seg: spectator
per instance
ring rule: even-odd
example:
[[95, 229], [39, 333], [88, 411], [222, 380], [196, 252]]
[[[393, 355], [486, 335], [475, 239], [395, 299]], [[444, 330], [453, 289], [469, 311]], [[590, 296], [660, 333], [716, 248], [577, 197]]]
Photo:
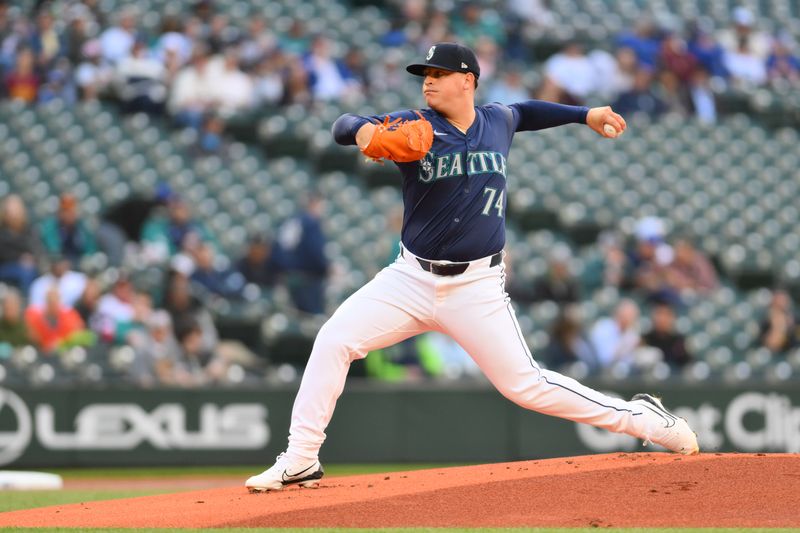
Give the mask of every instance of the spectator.
[[57, 286], [53, 286], [48, 289], [45, 296], [45, 305], [30, 305], [25, 313], [25, 319], [30, 337], [34, 344], [45, 352], [52, 352], [66, 346], [74, 344], [90, 344], [93, 338], [85, 329], [84, 324], [77, 312], [72, 308], [62, 305]]
[[635, 75], [632, 89], [621, 94], [612, 106], [615, 111], [623, 115], [627, 115], [637, 113], [643, 113], [655, 117], [665, 112], [668, 108], [666, 104], [652, 92], [651, 85], [653, 77], [651, 71], [644, 69], [639, 69]]
[[305, 56], [304, 64], [309, 76], [309, 83], [313, 97], [318, 100], [327, 101], [350, 98], [360, 96], [362, 88], [356, 79], [350, 76], [342, 64], [332, 56], [331, 43], [326, 37], [318, 36], [313, 40], [310, 53]]
[[507, 5], [508, 11], [524, 22], [527, 26], [531, 26], [541, 28], [552, 28], [555, 24], [555, 18], [553, 12], [549, 9], [548, 2], [544, 0], [507, 0]]
[[[26, 48], [28, 48], [29, 38], [31, 31], [29, 21], [24, 17], [17, 17], [13, 19], [9, 17], [6, 22], [6, 27], [3, 32], [0, 32], [0, 71], [7, 73], [13, 69], [18, 59], [18, 54]], [[32, 53], [31, 63], [35, 63], [35, 57]]]
[[277, 50], [263, 59], [253, 68], [254, 95], [257, 105], [275, 106], [280, 104], [284, 100], [286, 91], [286, 78], [288, 75], [288, 58], [282, 50]]
[[398, 17], [393, 17], [390, 22], [390, 29], [381, 37], [380, 42], [381, 46], [385, 48], [390, 49], [401, 47], [408, 43], [408, 39], [406, 33], [406, 21]]
[[344, 73], [344, 77], [352, 83], [358, 85], [363, 93], [368, 94], [371, 82], [367, 70], [367, 60], [362, 50], [357, 47], [349, 47], [341, 65], [341, 69]]
[[0, 282], [8, 282], [18, 287], [26, 293], [37, 275], [36, 263], [40, 252], [38, 245], [39, 240], [33, 236], [32, 231], [27, 222], [27, 211], [21, 197], [12, 194], [6, 197], [0, 207]]
[[250, 71], [263, 61], [266, 58], [274, 53], [278, 45], [277, 39], [273, 33], [268, 27], [264, 17], [257, 14], [249, 19], [247, 23], [247, 31], [240, 45], [240, 60], [243, 70]]
[[699, 121], [709, 124], [715, 123], [717, 118], [717, 112], [715, 96], [711, 87], [711, 81], [709, 73], [703, 66], [699, 66], [694, 72], [690, 81], [689, 88], [689, 96], [691, 109]]
[[476, 49], [480, 40], [486, 37], [501, 47], [505, 42], [505, 32], [502, 20], [495, 10], [484, 8], [474, 1], [467, 1], [462, 6], [459, 15], [454, 18], [452, 25], [452, 32], [460, 37], [460, 41], [471, 48]]
[[638, 63], [635, 53], [631, 48], [618, 48], [614, 56], [603, 50], [593, 50], [588, 56], [595, 70], [597, 79], [604, 81], [596, 87], [597, 96], [607, 101], [613, 101], [621, 94], [628, 91], [633, 87], [634, 79]]
[[135, 302], [137, 295], [131, 282], [125, 274], [120, 274], [119, 278], [115, 281], [109, 293], [105, 294], [99, 299], [97, 309], [97, 316], [92, 325], [106, 342], [117, 343], [124, 343], [129, 323], [133, 322], [136, 315]]
[[213, 96], [213, 107], [222, 117], [227, 117], [244, 112], [251, 108], [255, 102], [255, 92], [253, 83], [249, 76], [240, 70], [238, 64], [238, 49], [232, 46], [223, 50], [223, 55], [213, 58], [209, 63], [209, 75], [214, 81], [212, 92]]
[[102, 288], [99, 281], [93, 278], [87, 278], [84, 290], [79, 300], [75, 303], [74, 308], [78, 313], [85, 324], [89, 325], [90, 329], [96, 330], [95, 323], [100, 299], [102, 296]]
[[660, 60], [661, 68], [673, 74], [683, 84], [687, 84], [699, 63], [697, 58], [690, 52], [687, 42], [678, 34], [674, 32], [668, 35], [663, 41], [660, 54]]
[[423, 34], [417, 43], [417, 47], [421, 50], [427, 50], [432, 45], [438, 42], [453, 42], [457, 40], [451, 31], [450, 24], [450, 13], [446, 12], [441, 9], [434, 9], [426, 21], [425, 29]]
[[583, 331], [575, 310], [570, 307], [565, 307], [551, 325], [549, 345], [544, 349], [545, 359], [549, 368], [558, 369], [579, 362], [583, 363], [589, 372], [595, 372], [598, 367], [598, 360], [594, 348]]
[[501, 51], [497, 44], [491, 39], [487, 37], [481, 37], [476, 44], [475, 51], [481, 74], [481, 82], [487, 82], [493, 80], [497, 69], [498, 61], [501, 55]]
[[214, 295], [229, 298], [241, 298], [246, 279], [240, 273], [229, 268], [219, 265], [213, 247], [207, 243], [202, 243], [196, 249], [194, 255], [195, 267], [190, 279]]
[[590, 333], [590, 342], [597, 356], [599, 365], [605, 368], [617, 363], [632, 363], [636, 349], [640, 343], [640, 336], [638, 323], [640, 311], [638, 305], [632, 300], [624, 299], [618, 304], [613, 317], [600, 318], [593, 327]]
[[115, 335], [117, 343], [130, 345], [135, 348], [141, 348], [145, 343], [148, 336], [147, 327], [148, 321], [153, 311], [152, 299], [149, 294], [142, 292], [135, 292], [133, 296], [132, 303], [133, 313], [129, 321], [118, 322]]
[[282, 264], [286, 268], [288, 285], [295, 306], [302, 311], [317, 314], [323, 313], [325, 306], [324, 300], [325, 284], [329, 269], [329, 263], [324, 251], [326, 240], [321, 224], [321, 218], [324, 211], [324, 199], [315, 193], [307, 200], [303, 211], [283, 224], [279, 231], [277, 240], [280, 248]]
[[550, 254], [548, 272], [545, 277], [537, 280], [534, 286], [534, 301], [552, 301], [561, 305], [579, 302], [580, 297], [578, 284], [571, 274], [569, 263], [571, 252], [566, 246], [559, 246]]
[[62, 255], [73, 264], [77, 265], [83, 257], [97, 252], [97, 245], [93, 234], [85, 220], [81, 218], [77, 196], [70, 193], [63, 193], [60, 197], [58, 213], [54, 216], [44, 220], [41, 225], [41, 237], [44, 248], [50, 255]]
[[19, 347], [29, 344], [28, 331], [23, 316], [23, 303], [19, 291], [13, 288], [8, 288], [3, 292], [2, 303], [2, 311], [0, 315], [0, 345], [4, 344], [13, 347]]
[[178, 64], [182, 66], [186, 64], [190, 61], [192, 54], [193, 44], [189, 36], [184, 33], [183, 25], [180, 19], [174, 15], [167, 15], [163, 17], [161, 27], [161, 33], [154, 46], [153, 52], [155, 57], [163, 64], [167, 64], [169, 52], [173, 53]]
[[213, 15], [208, 26], [208, 31], [205, 35], [205, 41], [208, 45], [211, 56], [223, 54], [225, 50], [240, 39], [240, 30], [235, 26], [231, 25], [229, 19], [226, 15], [217, 13]]
[[674, 250], [665, 241], [666, 232], [663, 221], [656, 217], [644, 217], [637, 222], [635, 229], [635, 247], [628, 255], [628, 266], [626, 277], [625, 287], [637, 289], [644, 292], [647, 297], [657, 297], [677, 303], [679, 302], [678, 293], [667, 283], [666, 274], [666, 267], [674, 261]]
[[162, 182], [157, 185], [151, 197], [132, 195], [110, 206], [103, 214], [98, 230], [98, 243], [107, 256], [111, 266], [121, 266], [124, 255], [126, 243], [130, 241], [139, 242], [145, 224], [157, 209], [163, 207], [175, 196], [168, 184]]
[[689, 50], [697, 59], [710, 76], [722, 80], [726, 79], [730, 76], [724, 64], [724, 49], [715, 39], [711, 31], [706, 28], [700, 23], [694, 23], [690, 30], [690, 38], [688, 44]]
[[77, 303], [84, 291], [87, 283], [87, 276], [81, 272], [71, 269], [71, 264], [68, 258], [58, 255], [52, 255], [50, 259], [50, 272], [39, 277], [30, 285], [29, 305], [41, 306], [45, 304], [47, 291], [54, 285], [59, 292], [60, 302], [64, 305], [71, 308]]
[[598, 89], [598, 79], [596, 75], [595, 67], [591, 61], [586, 55], [583, 46], [579, 43], [574, 41], [567, 44], [562, 51], [554, 55], [545, 63], [544, 72], [547, 79], [545, 83], [553, 83], [561, 93], [561, 97], [557, 100], [566, 103], [571, 102], [578, 103], [583, 102], [589, 95]]
[[598, 288], [607, 287], [621, 288], [626, 283], [626, 270], [628, 266], [627, 257], [622, 245], [620, 236], [613, 232], [608, 230], [600, 233], [597, 244], [597, 253], [586, 264], [582, 277], [584, 286], [590, 291]]
[[198, 0], [192, 4], [192, 10], [193, 18], [196, 18], [200, 23], [204, 33], [208, 32], [208, 26], [215, 13], [215, 9], [212, 0]]
[[767, 81], [766, 61], [753, 52], [746, 38], [742, 37], [738, 43], [738, 46], [732, 50], [726, 50], [723, 60], [726, 68], [737, 85], [747, 87], [758, 86], [763, 84]]
[[200, 156], [215, 155], [226, 156], [226, 147], [223, 135], [225, 124], [224, 120], [216, 114], [210, 113], [203, 120], [202, 126], [197, 141], [196, 150], [196, 154]]
[[497, 102], [508, 105], [530, 99], [530, 95], [523, 83], [523, 79], [520, 70], [513, 68], [505, 71], [501, 79], [490, 82], [485, 98], [485, 103]]
[[123, 111], [129, 113], [142, 112], [159, 116], [164, 113], [167, 96], [166, 77], [166, 71], [163, 63], [150, 56], [144, 42], [137, 40], [133, 45], [130, 55], [119, 60], [116, 65], [115, 72], [115, 80], [116, 94], [121, 102]]
[[194, 48], [191, 62], [189, 66], [179, 71], [174, 81], [168, 104], [169, 111], [176, 123], [180, 126], [200, 129], [204, 115], [214, 109], [215, 90], [215, 80], [209, 66], [209, 56], [206, 48], [198, 45]]
[[90, 40], [92, 34], [91, 29], [91, 14], [87, 7], [81, 3], [71, 5], [67, 12], [67, 17], [68, 24], [64, 36], [64, 54], [71, 65], [77, 65], [84, 59], [83, 48], [86, 42]]
[[310, 82], [309, 75], [300, 59], [289, 55], [286, 65], [286, 74], [284, 95], [281, 103], [284, 105], [301, 104], [306, 105], [310, 104], [312, 100], [312, 94], [309, 88]]
[[137, 350], [137, 355], [130, 371], [132, 379], [141, 386], [148, 387], [155, 385], [170, 386], [179, 384], [176, 374], [176, 368], [180, 355], [180, 348], [173, 334], [171, 321], [168, 313], [163, 310], [154, 310], [147, 320], [147, 336]]
[[176, 330], [180, 351], [180, 357], [176, 366], [176, 381], [179, 386], [188, 387], [196, 387], [205, 385], [223, 378], [225, 366], [220, 358], [214, 357], [214, 353], [204, 345], [202, 328], [196, 323], [189, 323], [182, 326], [177, 326]]
[[120, 11], [117, 24], [108, 28], [100, 34], [99, 38], [102, 58], [107, 62], [113, 65], [130, 55], [137, 38], [137, 14], [134, 7], [128, 6]]
[[169, 314], [173, 324], [175, 336], [180, 337], [183, 332], [181, 328], [188, 327], [187, 324], [198, 326], [202, 333], [203, 350], [210, 352], [216, 351], [219, 343], [219, 336], [211, 314], [192, 293], [189, 278], [173, 270], [167, 277], [164, 304], [164, 308]]
[[299, 19], [293, 19], [290, 27], [287, 33], [279, 39], [280, 48], [290, 55], [301, 56], [307, 53], [311, 45], [311, 40], [307, 31], [307, 27], [303, 21]]
[[654, 70], [658, 64], [658, 59], [661, 47], [661, 40], [658, 34], [658, 31], [653, 21], [645, 17], [642, 17], [638, 19], [633, 32], [624, 33], [618, 38], [616, 43], [618, 48], [629, 48], [634, 51], [638, 60], [639, 68], [643, 68], [647, 70]]
[[74, 104], [77, 99], [77, 93], [75, 84], [73, 80], [72, 70], [68, 60], [64, 57], [59, 57], [51, 69], [46, 74], [42, 84], [39, 87], [37, 99], [38, 103], [46, 103], [55, 100], [59, 100], [64, 103], [69, 105]]
[[36, 28], [33, 33], [30, 40], [30, 45], [36, 57], [36, 62], [41, 71], [46, 72], [53, 66], [58, 58], [64, 55], [65, 51], [65, 43], [63, 38], [57, 31], [54, 24], [53, 16], [48, 9], [40, 9], [36, 17]]
[[96, 100], [107, 93], [113, 79], [114, 72], [112, 67], [102, 63], [101, 50], [101, 46], [99, 40], [93, 39], [85, 42], [82, 48], [82, 55], [84, 59], [78, 66], [75, 73], [75, 79], [79, 92], [80, 99], [84, 101], [91, 101]]
[[691, 361], [692, 357], [687, 350], [685, 337], [675, 330], [675, 313], [669, 303], [659, 301], [654, 304], [651, 317], [652, 329], [642, 337], [644, 345], [656, 348], [663, 354], [663, 361], [673, 367], [681, 368]]
[[275, 257], [273, 253], [272, 242], [268, 239], [260, 237], [254, 237], [248, 244], [244, 257], [241, 258], [237, 264], [237, 269], [248, 283], [253, 283], [262, 287], [274, 287], [278, 280], [279, 270]]
[[779, 80], [785, 80], [797, 85], [800, 81], [800, 57], [792, 53], [790, 37], [779, 37], [774, 40], [772, 52], [768, 58], [766, 65], [768, 77], [771, 82]]
[[718, 288], [718, 279], [713, 265], [710, 260], [687, 239], [677, 239], [674, 244], [674, 257], [671, 263], [666, 269], [666, 281], [669, 286], [684, 296], [704, 295]]
[[407, 81], [407, 73], [405, 70], [405, 66], [403, 53], [397, 49], [389, 49], [370, 70], [369, 76], [371, 89], [376, 94], [380, 94], [400, 86]]
[[152, 262], [163, 262], [182, 250], [190, 248], [200, 242], [211, 240], [210, 235], [201, 223], [192, 217], [189, 205], [179, 197], [173, 195], [168, 201], [166, 215], [158, 213], [151, 216], [143, 226], [141, 239], [144, 246], [143, 252], [148, 260]]
[[748, 8], [741, 6], [734, 9], [732, 15], [733, 27], [720, 31], [718, 35], [718, 41], [727, 53], [737, 53], [743, 48], [756, 59], [763, 63], [768, 56], [771, 48], [769, 35], [755, 29], [755, 18], [752, 12]]
[[760, 340], [762, 345], [774, 353], [784, 353], [798, 345], [798, 324], [793, 309], [793, 303], [788, 293], [784, 290], [774, 290], [766, 315], [760, 324]]
[[8, 97], [12, 99], [31, 104], [36, 102], [41, 81], [40, 77], [35, 73], [35, 57], [33, 51], [29, 48], [22, 48], [17, 52], [15, 64], [13, 70], [5, 77], [5, 87]]

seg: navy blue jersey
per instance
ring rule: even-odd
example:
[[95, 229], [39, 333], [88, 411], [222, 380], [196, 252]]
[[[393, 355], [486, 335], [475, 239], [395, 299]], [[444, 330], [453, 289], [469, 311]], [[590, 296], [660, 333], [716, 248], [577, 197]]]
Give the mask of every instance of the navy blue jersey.
[[[424, 109], [420, 112], [432, 125], [434, 132], [433, 146], [421, 161], [397, 164], [403, 178], [404, 214], [402, 242], [414, 255], [431, 260], [468, 261], [495, 254], [504, 248], [505, 240], [505, 220], [508, 195], [506, 186], [508, 153], [515, 132], [540, 129], [573, 122], [584, 122], [588, 109], [536, 101], [529, 101], [508, 106], [496, 103], [475, 107], [476, 118], [464, 134], [433, 109]], [[339, 144], [355, 144], [355, 132], [368, 120], [381, 123], [385, 116], [361, 117], [345, 114], [334, 124], [333, 133]], [[418, 118], [414, 110], [389, 113], [390, 119], [400, 118], [412, 120]]]

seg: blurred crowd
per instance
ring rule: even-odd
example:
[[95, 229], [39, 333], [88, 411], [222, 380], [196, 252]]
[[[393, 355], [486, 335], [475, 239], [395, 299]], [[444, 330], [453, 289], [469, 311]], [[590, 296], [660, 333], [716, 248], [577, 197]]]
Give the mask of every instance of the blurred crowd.
[[[110, 207], [100, 220], [86, 218], [75, 195], [62, 193], [56, 214], [35, 225], [28, 222], [28, 210], [19, 196], [11, 194], [0, 200], [0, 359], [9, 357], [14, 349], [31, 345], [46, 357], [60, 355], [72, 348], [130, 346], [136, 354], [129, 369], [131, 381], [144, 385], [194, 386], [226, 380], [226, 369], [232, 364], [263, 367], [266, 358], [236, 340], [222, 340], [209, 310], [215, 299], [234, 301], [263, 297], [277, 286], [285, 286], [299, 312], [319, 315], [325, 311], [325, 286], [329, 265], [323, 249], [326, 241], [320, 222], [324, 206], [322, 198], [313, 194], [296, 214], [279, 227], [274, 239], [264, 235], [253, 236], [241, 258], [230, 258], [219, 252], [213, 237], [191, 213], [190, 205], [162, 184], [152, 198], [130, 198]], [[133, 272], [145, 273], [145, 280], [133, 280]]]
[[[296, 18], [284, 32], [258, 13], [241, 23], [218, 11], [211, 0], [194, 1], [181, 13], [160, 13], [158, 31], [146, 33], [134, 2], [109, 15], [98, 0], [38, 1], [28, 13], [7, 0], [0, 0], [0, 97], [32, 104], [60, 100], [68, 104], [110, 98], [125, 112], [142, 112], [162, 117], [176, 127], [196, 130], [198, 154], [223, 152], [226, 124], [234, 117], [279, 106], [330, 101], [358, 103], [408, 82], [403, 55], [410, 48], [423, 55], [434, 42], [456, 40], [475, 48], [481, 67], [479, 99], [509, 103], [533, 97], [573, 104], [611, 103], [621, 114], [675, 112], [713, 123], [717, 115], [715, 94], [723, 90], [772, 85], [800, 89], [800, 66], [795, 43], [784, 34], [770, 35], [759, 29], [753, 13], [743, 6], [732, 11], [730, 27], [713, 28], [703, 21], [657, 21], [645, 18], [612, 41], [590, 47], [572, 40], [550, 57], [534, 57], [535, 30], [554, 26], [554, 17], [544, 0], [507, 0], [502, 12], [475, 2], [459, 2], [449, 11], [428, 0], [389, 1], [390, 27], [377, 44], [385, 50], [377, 64], [368, 64], [362, 48], [349, 48], [323, 34], [311, 34], [305, 21]], [[271, 235], [253, 235], [242, 257], [227, 257], [181, 195], [162, 185], [148, 198], [132, 197], [110, 207], [97, 218], [87, 219], [76, 196], [64, 193], [53, 216], [36, 225], [28, 223], [27, 206], [14, 194], [0, 199], [0, 352], [32, 343], [44, 354], [57, 354], [76, 346], [131, 346], [136, 354], [131, 376], [137, 383], [191, 386], [224, 380], [229, 365], [252, 363], [256, 358], [248, 346], [221, 340], [207, 305], [213, 299], [241, 300], [284, 286], [298, 311], [314, 315], [326, 312], [325, 286], [330, 270], [322, 227], [325, 200], [313, 195]], [[640, 220], [631, 244], [614, 234], [601, 234], [602, 259], [587, 268], [591, 281], [577, 280], [569, 270], [569, 251], [553, 251], [548, 274], [533, 285], [511, 279], [508, 290], [518, 303], [554, 301], [560, 310], [541, 358], [556, 369], [579, 362], [589, 374], [617, 364], [647, 365], [660, 360], [678, 369], [694, 359], [676, 325], [676, 314], [720, 286], [713, 264], [689, 239], [668, 237], [661, 220]], [[476, 373], [462, 349], [442, 336], [429, 335], [367, 358], [370, 374], [387, 380]], [[759, 343], [777, 354], [799, 345], [797, 322], [789, 295], [777, 290], [762, 322]], [[615, 287], [635, 298], [622, 300], [612, 315], [584, 325], [575, 307], [588, 292], [599, 287]], [[156, 288], [138, 286], [128, 267], [158, 266], [167, 273]], [[647, 331], [640, 330], [642, 305], [649, 311]], [[109, 268], [97, 269], [96, 256]]]
[[[161, 12], [158, 31], [146, 33], [134, 2], [111, 14], [102, 11], [99, 0], [64, 0], [37, 2], [32, 12], [23, 12], [7, 0], [0, 0], [0, 96], [33, 103], [59, 99], [69, 102], [102, 98], [118, 99], [125, 110], [169, 116], [175, 123], [202, 131], [198, 144], [201, 151], [219, 151], [227, 118], [260, 109], [295, 103], [309, 105], [316, 101], [360, 101], [407, 83], [401, 50], [413, 49], [423, 54], [434, 41], [458, 40], [476, 49], [482, 73], [479, 97], [486, 101], [512, 102], [531, 97], [574, 104], [590, 102], [612, 103], [620, 113], [642, 112], [655, 115], [669, 111], [695, 115], [708, 122], [716, 119], [715, 93], [730, 88], [772, 85], [800, 88], [800, 58], [789, 34], [770, 35], [759, 29], [752, 11], [739, 6], [731, 13], [731, 27], [712, 28], [705, 18], [695, 21], [640, 19], [634, 28], [592, 49], [578, 41], [565, 42], [561, 50], [549, 57], [535, 57], [536, 29], [552, 27], [555, 19], [543, 0], [508, 0], [501, 12], [477, 2], [460, 2], [445, 10], [446, 3], [421, 0], [389, 1], [391, 26], [378, 44], [385, 52], [375, 64], [369, 64], [361, 47], [346, 47], [321, 33], [311, 34], [304, 20], [295, 19], [287, 30], [277, 30], [265, 16], [256, 13], [245, 21], [234, 21], [216, 9], [212, 0], [196, 0], [183, 13]], [[532, 79], [528, 74], [536, 69], [541, 75]]]

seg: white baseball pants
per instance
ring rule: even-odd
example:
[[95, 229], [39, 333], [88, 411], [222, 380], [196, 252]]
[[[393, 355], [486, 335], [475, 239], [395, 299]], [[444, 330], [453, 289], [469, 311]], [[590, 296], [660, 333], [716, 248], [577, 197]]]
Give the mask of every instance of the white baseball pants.
[[315, 460], [326, 436], [325, 431], [344, 386], [350, 363], [367, 355], [370, 351], [386, 347], [418, 334], [433, 330], [448, 334], [467, 351], [495, 387], [510, 400], [527, 409], [643, 438], [647, 433], [648, 416], [641, 416], [642, 409], [626, 401], [608, 396], [582, 385], [573, 379], [539, 367], [525, 343], [504, 285], [505, 273], [503, 264], [491, 267], [489, 257], [473, 261], [464, 273], [456, 276], [438, 276], [424, 270], [409, 251], [404, 249], [403, 255], [345, 301], [318, 332], [293, 408], [287, 455], [296, 459]]

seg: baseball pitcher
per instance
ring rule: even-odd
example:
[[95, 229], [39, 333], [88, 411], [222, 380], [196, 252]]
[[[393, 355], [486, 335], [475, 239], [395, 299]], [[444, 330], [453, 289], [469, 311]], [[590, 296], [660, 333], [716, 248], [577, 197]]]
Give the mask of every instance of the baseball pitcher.
[[380, 116], [343, 115], [333, 124], [333, 136], [340, 145], [356, 145], [368, 158], [393, 160], [401, 174], [404, 205], [401, 252], [394, 262], [343, 303], [318, 333], [293, 408], [288, 448], [268, 470], [245, 481], [251, 491], [278, 490], [287, 485], [315, 486], [324, 473], [318, 457], [335, 404], [343, 389], [350, 363], [376, 350], [433, 329], [451, 336], [468, 352], [494, 386], [510, 400], [527, 409], [635, 436], [679, 453], [691, 454], [699, 452], [696, 436], [685, 421], [669, 412], [656, 397], [640, 393], [628, 401], [610, 397], [539, 366], [525, 343], [504, 285], [503, 251], [505, 236], [507, 158], [514, 134], [574, 123], [585, 124], [602, 136], [612, 138], [625, 132], [626, 122], [609, 107], [587, 108], [531, 100], [507, 106], [496, 103], [476, 107], [474, 97], [481, 71], [471, 49], [454, 43], [438, 43], [430, 48], [424, 62], [407, 66], [408, 72], [423, 78], [422, 90], [428, 109], [395, 112]]

